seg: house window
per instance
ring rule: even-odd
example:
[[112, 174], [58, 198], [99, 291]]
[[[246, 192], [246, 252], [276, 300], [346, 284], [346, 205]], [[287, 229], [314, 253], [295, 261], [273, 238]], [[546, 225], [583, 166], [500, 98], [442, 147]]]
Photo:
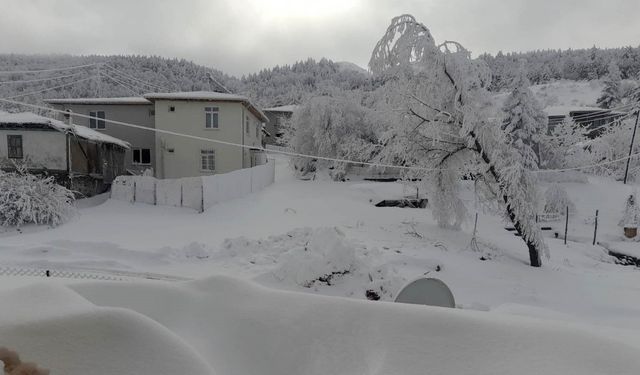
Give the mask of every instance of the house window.
[[204, 171], [210, 172], [215, 171], [215, 150], [201, 150], [201, 170]]
[[219, 108], [217, 107], [205, 107], [205, 128], [208, 129], [218, 129]]
[[22, 135], [7, 135], [8, 153], [8, 158], [21, 159], [23, 158], [23, 144]]
[[91, 116], [89, 123], [91, 129], [105, 129], [106, 127], [105, 116], [105, 112], [103, 111], [93, 111], [89, 112], [89, 114], [90, 118]]
[[245, 130], [248, 135], [250, 133], [249, 126], [249, 116], [245, 116]]
[[132, 151], [133, 158], [132, 163], [135, 164], [143, 165], [147, 165], [151, 164], [151, 150], [147, 148], [134, 148]]

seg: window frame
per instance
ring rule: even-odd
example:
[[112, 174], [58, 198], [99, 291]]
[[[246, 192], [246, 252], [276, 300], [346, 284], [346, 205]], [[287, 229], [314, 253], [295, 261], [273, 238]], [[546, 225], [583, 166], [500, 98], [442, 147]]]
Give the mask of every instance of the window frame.
[[[131, 162], [132, 160], [132, 165], [148, 166], [152, 164], [151, 161], [151, 149], [149, 148], [137, 147], [131, 149], [132, 153], [132, 157]], [[149, 162], [144, 164], [143, 160], [143, 150], [148, 150], [149, 152]], [[135, 152], [138, 151], [139, 153], [139, 162], [135, 162]]]
[[[216, 130], [220, 129], [219, 118], [220, 109], [216, 106], [209, 106], [204, 108], [205, 114], [205, 130]], [[213, 126], [214, 124], [214, 114], [215, 116], [215, 126]], [[209, 124], [209, 118], [211, 118], [211, 124]]]
[[105, 130], [106, 128], [106, 124], [105, 117], [106, 119], [105, 111], [101, 111], [98, 110], [94, 111], [90, 111], [88, 116], [92, 117], [89, 120], [89, 127], [90, 129], [99, 130]]
[[[24, 148], [23, 135], [9, 134], [7, 136], [7, 157], [10, 159], [24, 159]], [[19, 139], [19, 146], [12, 145], [11, 139]], [[19, 153], [16, 151], [19, 150]]]
[[[215, 149], [200, 149], [200, 171], [208, 173], [216, 173], [216, 154]], [[211, 157], [211, 159], [208, 158]]]

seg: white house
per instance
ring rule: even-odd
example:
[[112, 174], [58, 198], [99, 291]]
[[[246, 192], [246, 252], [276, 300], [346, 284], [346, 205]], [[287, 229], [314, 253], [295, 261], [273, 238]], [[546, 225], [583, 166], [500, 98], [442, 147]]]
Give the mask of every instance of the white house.
[[19, 165], [27, 168], [30, 172], [54, 176], [59, 183], [86, 195], [91, 195], [105, 191], [115, 177], [125, 173], [124, 155], [130, 144], [121, 140], [78, 125], [70, 124], [29, 113], [12, 113], [0, 112], [0, 168], [7, 170], [15, 169]]
[[[143, 96], [154, 104], [155, 118], [155, 128], [160, 131], [170, 131], [202, 138], [194, 139], [160, 132], [156, 132], [156, 178], [175, 178], [208, 175], [218, 173], [224, 173], [261, 164], [265, 156], [259, 149], [262, 143], [262, 126], [269, 119], [244, 96], [215, 92], [180, 92], [176, 93], [152, 93]], [[241, 145], [250, 146], [246, 148], [205, 140], [207, 139]]]

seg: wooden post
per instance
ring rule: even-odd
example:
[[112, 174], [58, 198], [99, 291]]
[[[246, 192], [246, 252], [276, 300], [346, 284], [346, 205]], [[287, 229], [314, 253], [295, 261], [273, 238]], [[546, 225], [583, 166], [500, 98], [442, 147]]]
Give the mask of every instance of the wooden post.
[[205, 212], [204, 211], [204, 188], [202, 184], [201, 186], [201, 213]]
[[565, 226], [564, 243], [566, 246], [567, 242], [568, 224], [569, 212], [569, 208], [567, 205], [566, 210], [566, 215]]
[[136, 199], [136, 182], [134, 179], [133, 186], [133, 192], [132, 203], [135, 203]]
[[597, 235], [598, 223], [598, 216], [599, 210], [596, 210], [595, 219], [594, 233], [593, 238], [593, 244], [595, 247]]
[[180, 188], [180, 207], [183, 207], [183, 185], [181, 181]]
[[636, 115], [636, 119], [632, 136], [629, 151], [628, 159], [627, 159], [625, 171], [623, 184], [627, 184], [628, 172], [631, 158], [635, 140], [636, 132], [638, 125], [638, 121], [640, 118], [640, 110], [639, 110]]
[[158, 181], [154, 182], [154, 205], [157, 205], [157, 182]]

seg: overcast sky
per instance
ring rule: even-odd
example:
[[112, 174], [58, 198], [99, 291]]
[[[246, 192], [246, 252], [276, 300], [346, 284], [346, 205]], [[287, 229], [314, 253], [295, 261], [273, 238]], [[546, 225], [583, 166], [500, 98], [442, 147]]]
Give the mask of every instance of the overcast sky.
[[555, 48], [613, 47], [640, 44], [640, 0], [315, 0], [0, 0], [0, 53], [140, 54], [184, 58], [237, 75], [254, 72], [266, 67], [294, 62], [309, 57], [326, 57], [336, 61], [350, 61], [366, 68], [371, 50], [395, 15], [410, 13], [429, 28], [437, 41], [457, 40], [474, 53]]

